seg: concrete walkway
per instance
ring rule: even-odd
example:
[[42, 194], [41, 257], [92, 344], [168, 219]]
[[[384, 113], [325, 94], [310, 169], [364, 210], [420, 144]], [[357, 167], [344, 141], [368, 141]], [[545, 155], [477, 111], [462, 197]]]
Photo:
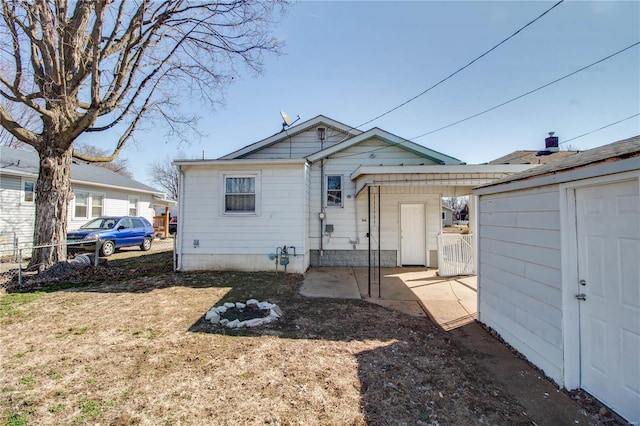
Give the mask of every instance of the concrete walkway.
[[447, 332], [451, 338], [459, 344], [464, 353], [490, 372], [507, 392], [520, 402], [534, 425], [543, 426], [592, 424], [584, 409], [527, 363], [474, 322], [477, 312], [477, 282], [475, 276], [444, 278], [436, 275], [436, 271], [423, 268], [382, 268], [381, 273], [381, 284], [377, 285], [377, 276], [372, 277], [376, 283], [369, 288], [368, 268], [311, 268], [306, 274], [300, 293], [309, 297], [362, 299], [418, 317], [429, 316]]
[[355, 299], [362, 298], [368, 301], [418, 317], [428, 315], [445, 330], [450, 330], [472, 322], [476, 318], [477, 306], [477, 295], [476, 276], [445, 278], [436, 275], [436, 270], [421, 268], [382, 268], [381, 273], [381, 285], [378, 285], [378, 275], [373, 273], [371, 287], [369, 287], [369, 268], [336, 267], [327, 268], [311, 268], [305, 275], [305, 279], [300, 291], [302, 295], [309, 297], [348, 298]]

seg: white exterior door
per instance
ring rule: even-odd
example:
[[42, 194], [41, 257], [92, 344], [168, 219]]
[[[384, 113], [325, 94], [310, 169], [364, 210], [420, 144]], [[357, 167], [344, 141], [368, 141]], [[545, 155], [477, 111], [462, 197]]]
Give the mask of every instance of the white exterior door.
[[426, 213], [424, 204], [400, 204], [401, 216], [400, 224], [401, 254], [401, 265], [426, 265]]
[[638, 180], [576, 189], [576, 210], [578, 253], [578, 272], [581, 283], [577, 285], [577, 294], [584, 294], [584, 300], [580, 302], [580, 361], [581, 387], [595, 396], [628, 420], [640, 425], [640, 204], [638, 184]]

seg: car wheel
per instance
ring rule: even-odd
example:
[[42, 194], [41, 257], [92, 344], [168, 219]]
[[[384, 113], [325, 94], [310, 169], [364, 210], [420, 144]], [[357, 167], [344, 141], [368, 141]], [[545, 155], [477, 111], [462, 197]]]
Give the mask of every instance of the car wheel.
[[105, 257], [111, 256], [115, 251], [115, 245], [113, 241], [108, 240], [103, 242], [100, 251], [101, 255]]
[[151, 249], [152, 241], [151, 237], [145, 237], [140, 247], [142, 251], [147, 251]]

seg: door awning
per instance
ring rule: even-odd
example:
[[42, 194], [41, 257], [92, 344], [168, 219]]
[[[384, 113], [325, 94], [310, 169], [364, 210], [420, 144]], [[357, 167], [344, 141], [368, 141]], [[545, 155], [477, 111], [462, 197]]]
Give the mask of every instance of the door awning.
[[[463, 195], [470, 194], [472, 188], [483, 185], [536, 166], [531, 164], [521, 165], [439, 165], [417, 166], [360, 166], [351, 174], [350, 178], [356, 185], [356, 198], [360, 195], [365, 188], [369, 186], [394, 187], [421, 186], [454, 187], [463, 189], [462, 193], [455, 195]], [[453, 193], [461, 192], [454, 189]]]

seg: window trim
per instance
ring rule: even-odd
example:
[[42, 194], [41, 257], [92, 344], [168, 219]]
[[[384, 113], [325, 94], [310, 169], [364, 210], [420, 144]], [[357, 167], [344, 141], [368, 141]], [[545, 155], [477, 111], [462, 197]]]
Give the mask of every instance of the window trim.
[[[220, 187], [221, 187], [220, 196], [220, 216], [261, 216], [261, 171], [231, 172], [221, 172]], [[254, 204], [254, 211], [250, 212], [226, 212], [226, 178], [254, 178], [254, 195], [255, 199]]]
[[[325, 207], [330, 208], [344, 208], [344, 198], [345, 190], [344, 186], [345, 182], [344, 175], [340, 174], [326, 174], [325, 177], [325, 192], [324, 196], [325, 200]], [[329, 177], [340, 177], [340, 204], [338, 205], [334, 204], [329, 206]]]
[[[21, 181], [21, 192], [20, 203], [23, 204], [28, 204], [30, 205], [35, 203], [36, 193], [36, 182], [32, 180], [22, 178]], [[28, 192], [26, 191], [25, 186], [28, 182], [29, 183], [33, 185], [33, 189], [30, 193], [32, 194], [32, 200], [27, 200], [25, 199]]]
[[[90, 214], [90, 219], [93, 219], [99, 217], [104, 216], [104, 210], [105, 206], [106, 196], [104, 193], [90, 193], [90, 209], [88, 212], [89, 216]], [[93, 207], [94, 209], [93, 201], [94, 197], [99, 197], [102, 199], [102, 203], [100, 207], [100, 214], [97, 216], [93, 216]]]
[[[140, 208], [139, 210], [140, 197], [138, 196], [133, 196], [129, 195], [128, 198], [127, 212], [127, 216], [140, 216]], [[135, 201], [135, 214], [131, 214], [131, 203], [134, 199]]]
[[[87, 190], [87, 192], [81, 191], [75, 192], [77, 191], [73, 191], [73, 204], [72, 215], [73, 219], [89, 219], [89, 210], [90, 198], [90, 194]], [[85, 214], [84, 216], [80, 216], [76, 214], [77, 201], [78, 197], [81, 194], [86, 195]]]
[[[105, 213], [106, 194], [101, 192], [93, 192], [85, 190], [72, 191], [73, 195], [72, 212], [72, 220], [78, 219], [87, 220], [92, 219], [103, 216]], [[76, 208], [77, 196], [80, 194], [86, 195], [86, 212], [85, 216], [80, 216], [76, 215]], [[99, 216], [92, 216], [93, 204], [93, 196], [98, 196], [102, 198], [101, 212]]]

